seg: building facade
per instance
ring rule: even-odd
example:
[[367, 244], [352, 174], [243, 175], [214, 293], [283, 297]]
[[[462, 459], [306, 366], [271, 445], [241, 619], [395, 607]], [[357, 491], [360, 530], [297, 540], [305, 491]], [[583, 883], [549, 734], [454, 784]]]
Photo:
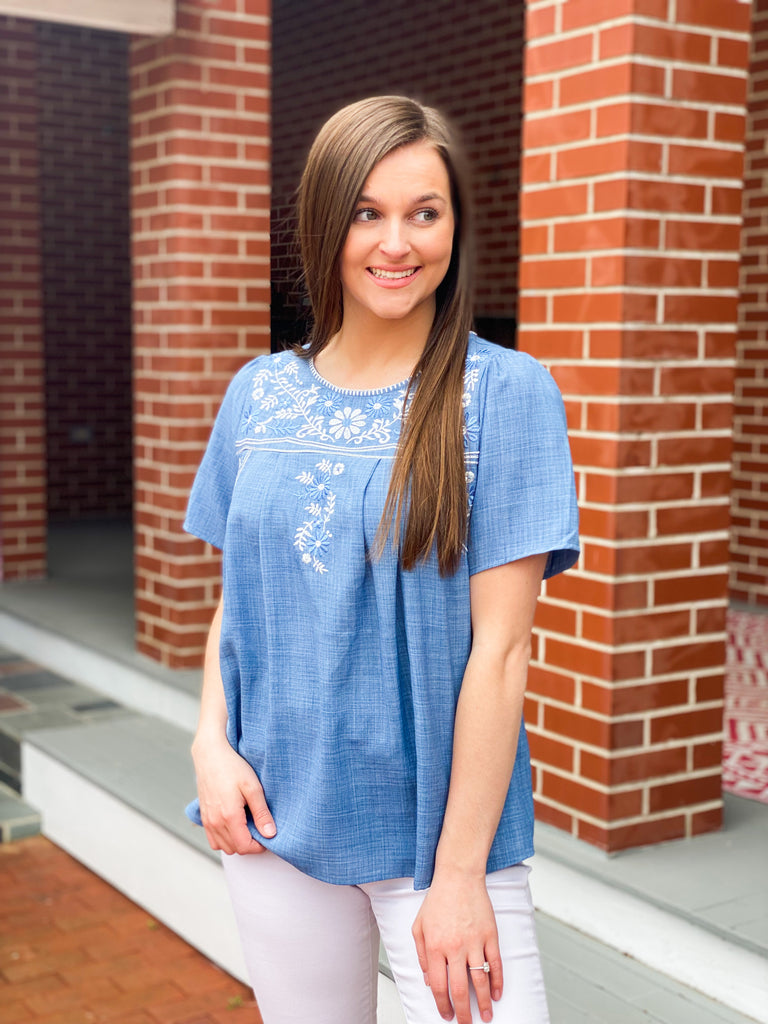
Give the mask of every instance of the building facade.
[[175, 669], [197, 666], [218, 592], [219, 556], [181, 529], [188, 490], [227, 380], [248, 359], [294, 336], [305, 315], [292, 232], [292, 196], [306, 149], [319, 123], [339, 105], [369, 93], [406, 92], [445, 109], [462, 129], [472, 158], [478, 211], [478, 328], [491, 339], [528, 350], [552, 370], [565, 399], [582, 516], [583, 554], [576, 569], [547, 583], [538, 611], [526, 709], [538, 817], [607, 850], [693, 835], [721, 825], [721, 752], [726, 612], [729, 602], [768, 606], [767, 217], [768, 0], [616, 0], [607, 6], [582, 0], [416, 4], [393, 0], [386, 14], [397, 31], [380, 32], [380, 13], [351, 0], [318, 5], [298, 0], [177, 0], [173, 27], [112, 25], [55, 15], [54, 2], [36, 18], [21, 18], [0, 0], [2, 115], [3, 326], [0, 330], [0, 518], [3, 579], [31, 579], [45, 575], [47, 525], [73, 518], [133, 516], [137, 650]]

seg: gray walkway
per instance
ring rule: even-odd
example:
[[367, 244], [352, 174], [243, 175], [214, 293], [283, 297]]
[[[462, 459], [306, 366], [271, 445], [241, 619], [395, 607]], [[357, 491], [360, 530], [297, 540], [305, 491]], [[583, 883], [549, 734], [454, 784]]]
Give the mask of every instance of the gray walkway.
[[[726, 828], [720, 833], [609, 857], [552, 829], [539, 827], [536, 844], [542, 855], [579, 872], [586, 879], [610, 883], [618, 895], [634, 896], [722, 939], [750, 956], [768, 951], [766, 884], [768, 855], [768, 807], [731, 797], [726, 804]], [[0, 642], [14, 651], [14, 640], [29, 623], [109, 657], [114, 665], [125, 665], [164, 686], [175, 686], [188, 699], [197, 687], [197, 673], [169, 673], [133, 652], [130, 559], [125, 553], [131, 537], [126, 528], [90, 529], [63, 532], [61, 547], [53, 546], [53, 577], [46, 582], [0, 586], [0, 610], [3, 628]], [[709, 1024], [747, 1022], [758, 1018], [739, 1014], [552, 917], [539, 914], [539, 933], [554, 1024], [648, 1024]], [[79, 683], [71, 695], [83, 709], [93, 713], [93, 730], [105, 729], [105, 714], [125, 723], [136, 712], [96, 707], [104, 694], [84, 692]], [[47, 670], [71, 676], [71, 666], [47, 664]], [[15, 697], [0, 678], [0, 695]], [[24, 699], [34, 707], [34, 696], [29, 687]], [[23, 648], [21, 653], [34, 661], [36, 652]], [[768, 963], [766, 959], [766, 1007], [768, 1011]]]
[[592, 878], [598, 879], [640, 899], [755, 953], [768, 957], [768, 805], [725, 794], [724, 829], [691, 839], [626, 851], [610, 856], [551, 827], [537, 824], [537, 851]]
[[643, 965], [541, 913], [537, 922], [552, 1024], [725, 1024], [745, 1024], [755, 1018], [746, 1017]]

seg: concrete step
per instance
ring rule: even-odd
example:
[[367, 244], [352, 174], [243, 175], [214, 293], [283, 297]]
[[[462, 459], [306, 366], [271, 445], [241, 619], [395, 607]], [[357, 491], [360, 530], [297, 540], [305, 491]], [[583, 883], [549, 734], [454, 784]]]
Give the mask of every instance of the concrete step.
[[[25, 734], [22, 744], [22, 780], [24, 800], [41, 813], [44, 834], [157, 918], [233, 976], [247, 983], [247, 976], [219, 858], [208, 846], [203, 831], [187, 821], [182, 809], [196, 791], [189, 751], [191, 733], [148, 715], [128, 714], [101, 722], [38, 730]], [[379, 1024], [404, 1024], [397, 992], [384, 967], [379, 983]]]
[[41, 826], [41, 817], [38, 811], [23, 800], [15, 790], [0, 782], [0, 844], [39, 834]]

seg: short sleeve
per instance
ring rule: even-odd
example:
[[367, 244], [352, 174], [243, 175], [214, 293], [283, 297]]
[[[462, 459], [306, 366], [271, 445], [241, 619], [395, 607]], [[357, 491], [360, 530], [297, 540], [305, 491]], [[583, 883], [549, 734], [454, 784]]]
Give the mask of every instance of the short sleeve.
[[241, 369], [229, 384], [215, 421], [203, 459], [197, 472], [189, 498], [184, 526], [184, 530], [220, 549], [223, 548], [228, 513], [238, 469], [238, 460], [236, 445], [248, 386], [253, 374], [253, 361]]
[[501, 350], [487, 361], [478, 397], [483, 406], [477, 410], [480, 425], [475, 479], [470, 486], [471, 507], [468, 540], [468, 565], [471, 574], [534, 554], [549, 553], [545, 579], [573, 566], [579, 555], [578, 518], [574, 478], [562, 398], [553, 378], [541, 364], [525, 353]]

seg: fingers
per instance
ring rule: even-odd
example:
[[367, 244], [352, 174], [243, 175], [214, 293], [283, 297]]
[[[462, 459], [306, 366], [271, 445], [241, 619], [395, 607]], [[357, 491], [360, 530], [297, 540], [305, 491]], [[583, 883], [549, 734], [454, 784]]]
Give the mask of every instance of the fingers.
[[486, 977], [488, 981], [492, 999], [496, 1001], [500, 1000], [503, 992], [503, 964], [498, 942], [486, 942], [486, 959], [490, 967], [490, 972]]
[[[473, 970], [468, 972], [470, 979], [470, 983], [474, 988], [480, 1013], [480, 1019], [484, 1022], [492, 1021], [493, 1013], [491, 995], [491, 990], [489, 980], [489, 975], [482, 970]], [[476, 964], [473, 959], [473, 966]], [[485, 961], [480, 960], [481, 964]]]
[[199, 755], [196, 761], [201, 816], [210, 847], [225, 853], [245, 855], [264, 852], [265, 846], [253, 838], [247, 822], [246, 810], [250, 810], [255, 825], [260, 834], [266, 838], [274, 838], [277, 830], [257, 776], [249, 764], [228, 745], [224, 748], [216, 748]]
[[423, 931], [417, 918], [412, 929], [412, 933], [416, 946], [417, 956], [419, 964], [423, 974], [425, 985], [429, 986], [428, 964]]
[[474, 989], [482, 1022], [490, 1022], [493, 1017], [493, 1000], [500, 997], [500, 978], [501, 961], [497, 958], [488, 973], [483, 970], [469, 970], [470, 966], [479, 968], [485, 961], [483, 954], [479, 953], [468, 961], [462, 956], [449, 963], [439, 953], [429, 960], [425, 980], [431, 990], [438, 1011], [444, 1020], [452, 1020], [455, 1014], [457, 1024], [472, 1024], [473, 1020], [470, 999], [470, 989]]
[[254, 773], [253, 780], [242, 790], [250, 811], [256, 828], [260, 834], [266, 838], [273, 838], [276, 834], [276, 827], [260, 784]]
[[[470, 1000], [470, 981], [467, 961], [465, 956], [460, 956], [448, 963], [444, 956], [436, 953], [429, 961], [429, 984], [438, 1011], [443, 1019], [448, 1021], [453, 1019], [455, 1014], [457, 1024], [472, 1024], [472, 1014]], [[481, 1019], [490, 1020], [487, 1012], [492, 1012], [488, 985], [486, 980], [483, 1004], [478, 1003], [481, 1010]], [[481, 975], [486, 978], [485, 974], [481, 971]], [[482, 981], [479, 986], [482, 992]]]
[[[450, 1021], [454, 1016], [454, 1005], [456, 1005], [457, 1011], [462, 1010], [462, 1016], [457, 1017], [459, 1024], [466, 1024], [471, 1021], [471, 1017], [463, 1014], [464, 1007], [462, 997], [461, 985], [457, 983], [457, 990], [453, 993], [455, 1001], [452, 1005], [449, 988], [448, 965], [443, 955], [437, 952], [430, 955], [428, 951], [428, 967], [427, 971], [428, 981], [437, 1009], [443, 1019]], [[465, 984], [465, 995], [467, 1010], [469, 1006], [468, 999], [468, 985]], [[466, 969], [464, 973], [466, 977]]]
[[[495, 916], [484, 885], [471, 885], [463, 892], [455, 887], [437, 887], [433, 884], [424, 899], [412, 928], [418, 961], [439, 1013], [444, 1020], [451, 1021], [455, 1016], [457, 1024], [473, 1024], [471, 992], [475, 993], [480, 1021], [489, 1022], [493, 1019], [493, 1001], [501, 998], [503, 983], [502, 965]], [[487, 962], [489, 971], [482, 969]]]
[[[457, 1024], [472, 1024], [472, 1014], [470, 1000], [470, 989], [474, 987], [481, 1021], [490, 1022], [493, 1017], [493, 1001], [500, 999], [503, 988], [503, 971], [500, 953], [497, 946], [493, 945], [493, 952], [481, 952], [469, 957], [459, 953], [450, 963], [439, 950], [428, 951], [421, 931], [417, 923], [413, 929], [419, 963], [423, 973], [425, 983], [431, 990], [438, 1011], [444, 1020], [452, 1020], [455, 1014]], [[486, 961], [489, 965], [489, 971], [469, 969], [482, 967]]]
[[428, 950], [421, 921], [421, 915], [418, 915], [411, 930], [415, 942], [418, 961], [424, 977], [424, 983], [431, 989], [439, 1014], [446, 1020], [451, 1020], [454, 1015], [448, 989], [447, 967], [445, 959], [438, 949]]
[[225, 812], [203, 815], [203, 823], [209, 843], [212, 849], [221, 851], [227, 854], [239, 854], [243, 855], [264, 852], [264, 847], [253, 838], [246, 822], [245, 809], [242, 805], [229, 813]]
[[[467, 972], [476, 995], [481, 1020], [485, 1022], [491, 1021], [493, 1016], [492, 1001], [500, 1000], [503, 982], [502, 975], [502, 962], [497, 946], [493, 952], [488, 951], [491, 944], [487, 944], [485, 953], [479, 953], [469, 959]], [[475, 969], [469, 970], [470, 967], [475, 968], [483, 966], [486, 962], [489, 966], [489, 971]]]
[[[241, 793], [237, 791], [225, 805], [201, 807], [202, 820], [210, 846], [225, 853], [245, 855], [264, 852], [265, 847], [253, 838], [246, 819], [246, 807]], [[273, 836], [277, 833], [274, 824], [267, 808], [265, 817], [262, 811], [260, 832], [268, 838], [270, 822]]]

